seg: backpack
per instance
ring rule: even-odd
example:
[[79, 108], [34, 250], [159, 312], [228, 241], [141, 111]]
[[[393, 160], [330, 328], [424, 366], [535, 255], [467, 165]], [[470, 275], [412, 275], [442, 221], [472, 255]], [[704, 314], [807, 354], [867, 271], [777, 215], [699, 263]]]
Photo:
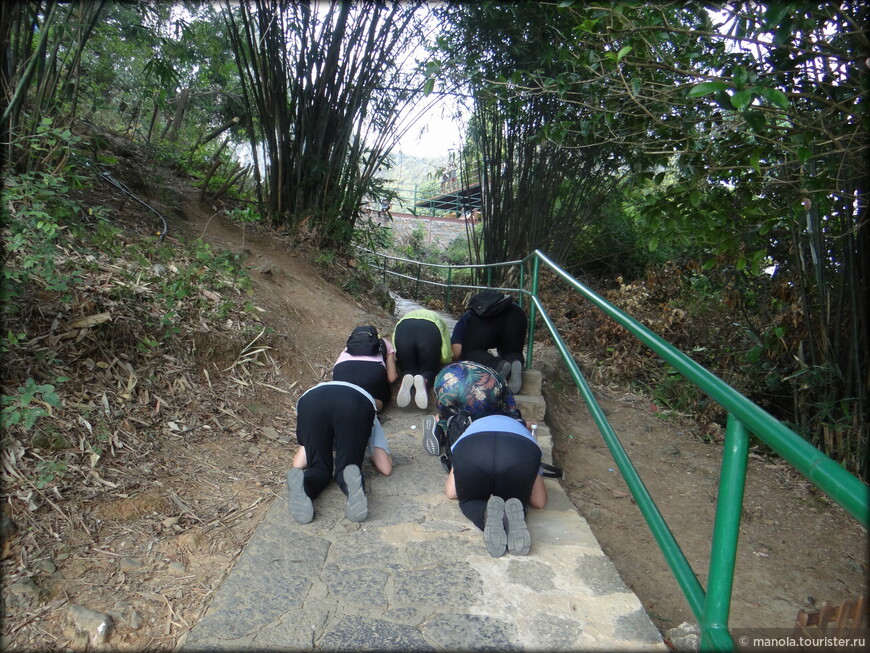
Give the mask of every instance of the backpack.
[[347, 351], [350, 355], [357, 356], [375, 356], [379, 355], [383, 356], [385, 352], [385, 347], [383, 341], [379, 337], [377, 329], [372, 326], [360, 326], [355, 328], [347, 341], [346, 346]]
[[481, 292], [472, 298], [467, 307], [474, 312], [477, 316], [485, 318], [495, 316], [501, 313], [514, 302], [513, 297], [506, 293], [491, 289], [488, 289]]
[[457, 410], [453, 408], [444, 428], [445, 432], [444, 442], [446, 451], [441, 457], [441, 463], [446, 473], [452, 468], [452, 453], [451, 448], [472, 422], [473, 420], [471, 413], [467, 410]]
[[445, 432], [446, 446], [449, 452], [453, 445], [471, 424], [473, 420], [471, 413], [466, 410], [458, 410], [448, 418], [445, 427]]

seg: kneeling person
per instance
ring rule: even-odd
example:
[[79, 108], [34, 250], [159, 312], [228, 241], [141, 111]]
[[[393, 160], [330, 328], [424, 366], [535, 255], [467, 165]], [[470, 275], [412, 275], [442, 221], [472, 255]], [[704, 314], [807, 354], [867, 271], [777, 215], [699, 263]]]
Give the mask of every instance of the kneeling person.
[[448, 498], [458, 499], [462, 513], [483, 531], [487, 550], [492, 557], [499, 557], [505, 553], [505, 549], [517, 555], [527, 555], [532, 540], [525, 522], [525, 514], [528, 506], [543, 508], [547, 500], [547, 493], [540, 470], [542, 452], [533, 435], [518, 419], [504, 415], [490, 415], [473, 421], [451, 446], [452, 467], [445, 483], [445, 492]]
[[364, 389], [355, 385], [339, 381], [320, 383], [307, 391], [297, 401], [297, 440], [304, 449], [306, 468], [294, 467], [287, 474], [290, 512], [298, 523], [308, 523], [314, 518], [313, 500], [317, 498], [334, 478], [347, 498], [346, 516], [353, 521], [360, 522], [366, 519], [369, 510], [361, 467], [376, 420], [376, 407], [374, 398]]

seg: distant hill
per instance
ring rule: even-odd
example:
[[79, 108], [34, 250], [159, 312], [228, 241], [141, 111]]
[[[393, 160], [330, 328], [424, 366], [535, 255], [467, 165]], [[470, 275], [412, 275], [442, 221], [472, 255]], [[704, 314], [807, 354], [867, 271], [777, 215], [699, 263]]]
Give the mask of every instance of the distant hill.
[[389, 187], [397, 191], [408, 205], [412, 204], [415, 194], [417, 199], [431, 195], [439, 186], [441, 172], [447, 163], [447, 156], [440, 157], [426, 158], [395, 151], [392, 157], [394, 163], [393, 167], [383, 175], [390, 180]]

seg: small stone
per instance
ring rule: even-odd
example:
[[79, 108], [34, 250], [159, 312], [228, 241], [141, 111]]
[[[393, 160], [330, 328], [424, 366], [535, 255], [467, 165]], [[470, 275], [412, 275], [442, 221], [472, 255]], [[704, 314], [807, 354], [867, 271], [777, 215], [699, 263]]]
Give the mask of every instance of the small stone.
[[163, 520], [162, 523], [165, 528], [171, 528], [179, 523], [181, 518], [178, 516], [174, 517], [170, 517]]
[[138, 630], [142, 627], [143, 619], [141, 615], [128, 604], [121, 600], [117, 600], [109, 614], [116, 624], [121, 624], [134, 630]]
[[53, 561], [49, 559], [41, 559], [34, 564], [34, 567], [38, 570], [47, 574], [53, 574], [57, 571], [57, 567]]
[[175, 576], [180, 576], [185, 575], [187, 571], [186, 566], [182, 563], [177, 561], [173, 561], [168, 565], [168, 569], [169, 573]]
[[119, 568], [122, 573], [127, 573], [139, 571], [143, 567], [143, 563], [139, 560], [135, 558], [128, 557], [120, 558]]
[[278, 440], [280, 436], [275, 428], [267, 426], [268, 427], [263, 427], [262, 432], [264, 436], [268, 439], [273, 440]]
[[128, 618], [127, 623], [131, 629], [136, 630], [141, 629], [143, 623], [143, 619], [141, 615], [137, 612], [135, 610], [131, 609], [128, 614]]
[[8, 592], [18, 600], [19, 604], [30, 604], [41, 600], [43, 593], [42, 589], [29, 577], [23, 577], [8, 587]]
[[90, 643], [95, 646], [103, 646], [111, 634], [113, 627], [113, 620], [109, 615], [101, 613], [79, 605], [74, 605], [70, 607], [68, 614], [72, 622], [78, 630], [87, 633]]
[[670, 629], [666, 632], [666, 637], [676, 651], [689, 653], [693, 653], [699, 651], [700, 645], [700, 628], [695, 624], [687, 622], [683, 622], [678, 627]]

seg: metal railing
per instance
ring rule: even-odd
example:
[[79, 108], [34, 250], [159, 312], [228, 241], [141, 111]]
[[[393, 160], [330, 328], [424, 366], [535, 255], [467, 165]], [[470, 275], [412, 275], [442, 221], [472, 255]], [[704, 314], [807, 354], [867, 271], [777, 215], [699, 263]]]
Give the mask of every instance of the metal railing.
[[[735, 649], [728, 626], [749, 449], [749, 434], [755, 435], [850, 514], [866, 528], [870, 527], [870, 494], [868, 486], [789, 428], [653, 332], [579, 282], [541, 252], [537, 250], [522, 260], [490, 265], [441, 265], [427, 264], [364, 250], [373, 255], [373, 261], [381, 261], [385, 282], [387, 274], [415, 281], [415, 296], [421, 283], [445, 288], [445, 306], [449, 307], [450, 288], [482, 289], [490, 286], [492, 267], [519, 266], [519, 287], [496, 289], [518, 294], [521, 306], [524, 297], [529, 300], [529, 322], [526, 367], [532, 364], [536, 316], [540, 315], [629, 489], [701, 628], [701, 649], [722, 651]], [[698, 578], [611, 426], [538, 295], [538, 287], [541, 263], [629, 332], [728, 412], [706, 590], [701, 585]], [[452, 270], [469, 269], [487, 269], [487, 286], [451, 284]], [[421, 272], [423, 267], [446, 269], [446, 283], [422, 279]], [[388, 259], [417, 266], [417, 276], [386, 269]], [[529, 290], [524, 287], [527, 266], [529, 270]]]

